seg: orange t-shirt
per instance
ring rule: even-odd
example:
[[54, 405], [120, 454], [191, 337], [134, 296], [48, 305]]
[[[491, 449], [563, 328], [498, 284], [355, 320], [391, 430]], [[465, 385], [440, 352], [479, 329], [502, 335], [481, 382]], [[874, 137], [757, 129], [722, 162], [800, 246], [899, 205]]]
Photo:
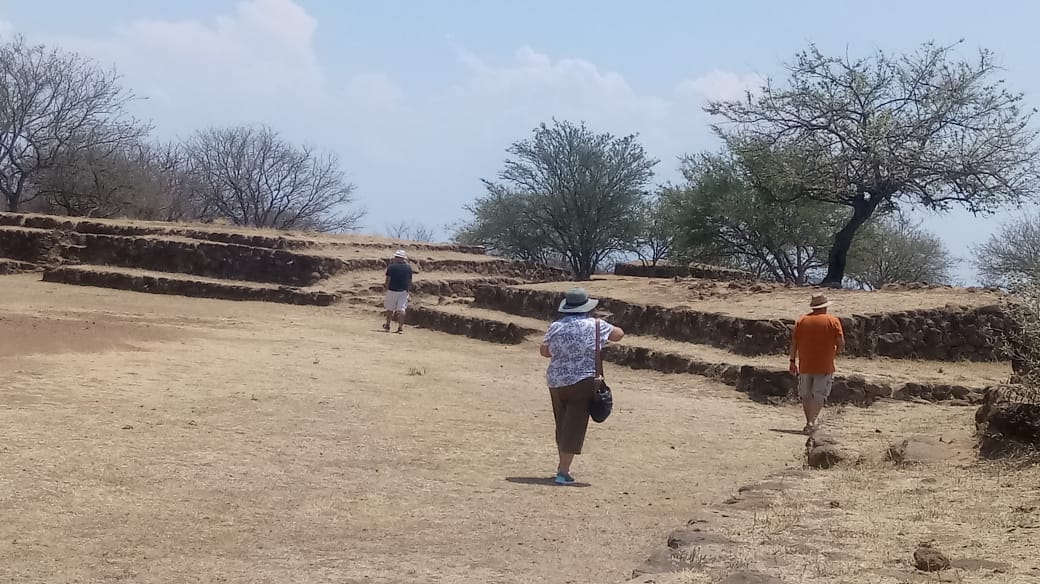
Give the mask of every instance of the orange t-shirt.
[[799, 318], [794, 328], [793, 337], [796, 346], [799, 362], [799, 372], [812, 375], [833, 373], [835, 369], [834, 363], [837, 343], [843, 336], [843, 330], [840, 320], [831, 314], [813, 314], [809, 313]]

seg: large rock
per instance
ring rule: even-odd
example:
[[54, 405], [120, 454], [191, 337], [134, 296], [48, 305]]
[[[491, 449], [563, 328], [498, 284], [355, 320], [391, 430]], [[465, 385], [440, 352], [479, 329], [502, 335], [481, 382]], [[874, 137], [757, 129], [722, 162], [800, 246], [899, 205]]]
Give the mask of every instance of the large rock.
[[976, 425], [979, 438], [980, 455], [989, 458], [1035, 452], [1040, 450], [1040, 389], [1018, 384], [991, 387], [986, 390], [982, 405], [976, 413]]
[[914, 564], [917, 569], [927, 572], [936, 572], [946, 570], [951, 567], [951, 561], [944, 553], [936, 549], [929, 544], [921, 544], [915, 551], [913, 555]]
[[812, 468], [826, 469], [845, 462], [856, 462], [859, 458], [859, 454], [853, 450], [842, 447], [834, 437], [822, 432], [815, 432], [808, 439], [806, 443], [806, 456], [808, 466]]

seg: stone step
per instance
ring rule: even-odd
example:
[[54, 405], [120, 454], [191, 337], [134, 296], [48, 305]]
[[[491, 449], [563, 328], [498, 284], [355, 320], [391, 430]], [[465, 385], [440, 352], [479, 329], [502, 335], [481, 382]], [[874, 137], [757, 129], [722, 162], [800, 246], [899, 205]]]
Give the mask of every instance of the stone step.
[[[845, 329], [847, 354], [861, 357], [886, 357], [954, 362], [963, 361], [989, 362], [1007, 360], [1000, 338], [1004, 331], [1013, 330], [1014, 324], [998, 304], [969, 306], [950, 306], [867, 314], [839, 315]], [[610, 282], [591, 282], [601, 285], [599, 309], [611, 315], [611, 320], [632, 333], [657, 336], [677, 341], [708, 345], [745, 356], [784, 355], [788, 350], [793, 319], [751, 318], [730, 313], [703, 311], [690, 306], [668, 306], [623, 300], [608, 295]], [[478, 287], [474, 291], [474, 305], [520, 316], [549, 320], [553, 319], [567, 282], [535, 285]]]
[[[984, 388], [1001, 382], [1010, 375], [1010, 364], [997, 362], [977, 363], [840, 357], [833, 396], [836, 401], [866, 403], [882, 398], [978, 401]], [[686, 373], [706, 376], [734, 386], [760, 399], [789, 397], [795, 388], [795, 379], [786, 372], [786, 357], [766, 356], [744, 356], [707, 345], [683, 342], [646, 335], [627, 334], [622, 342], [605, 348], [604, 360], [637, 369], [648, 369], [666, 373]], [[429, 304], [410, 308], [408, 322], [423, 327], [482, 340], [510, 344], [537, 343], [549, 324], [545, 321], [481, 308], [464, 302], [438, 305]]]
[[340, 295], [329, 292], [250, 282], [219, 280], [177, 274], [125, 268], [114, 268], [106, 266], [79, 265], [51, 268], [44, 271], [43, 280], [48, 282], [108, 288], [155, 294], [165, 294], [226, 300], [275, 302], [287, 304], [327, 306], [337, 301]]
[[34, 263], [2, 258], [0, 258], [0, 275], [6, 275], [37, 271], [42, 269], [40, 266]]

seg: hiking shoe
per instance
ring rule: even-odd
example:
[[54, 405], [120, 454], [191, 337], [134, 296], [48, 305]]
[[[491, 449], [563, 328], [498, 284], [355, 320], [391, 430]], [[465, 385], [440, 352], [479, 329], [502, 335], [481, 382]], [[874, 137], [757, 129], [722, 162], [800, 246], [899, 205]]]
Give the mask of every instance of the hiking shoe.
[[570, 474], [566, 473], [557, 473], [557, 474], [554, 480], [555, 484], [560, 485], [573, 485], [577, 482]]

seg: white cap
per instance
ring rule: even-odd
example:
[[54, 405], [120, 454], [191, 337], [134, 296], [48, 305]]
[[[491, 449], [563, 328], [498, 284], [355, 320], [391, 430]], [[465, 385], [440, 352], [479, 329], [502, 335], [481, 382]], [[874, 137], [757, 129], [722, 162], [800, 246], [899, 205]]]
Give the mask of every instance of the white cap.
[[394, 254], [395, 259], [396, 258], [406, 258], [407, 256], [406, 252], [403, 250], [397, 250]]

